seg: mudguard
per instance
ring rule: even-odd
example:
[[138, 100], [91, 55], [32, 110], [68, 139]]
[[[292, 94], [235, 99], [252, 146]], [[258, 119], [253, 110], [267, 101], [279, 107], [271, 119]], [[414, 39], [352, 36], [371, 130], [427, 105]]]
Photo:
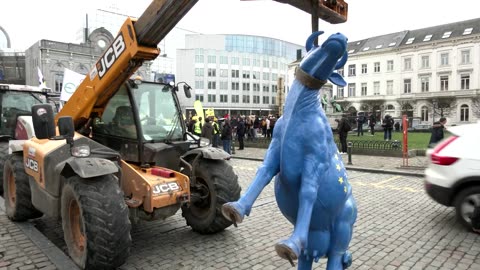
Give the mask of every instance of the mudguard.
[[65, 162], [71, 167], [74, 172], [82, 178], [88, 178], [106, 175], [118, 172], [118, 168], [115, 163], [107, 159], [91, 157], [85, 158], [80, 158], [72, 157]]
[[213, 147], [204, 147], [200, 148], [196, 148], [189, 151], [185, 153], [185, 154], [181, 157], [185, 159], [187, 157], [192, 155], [195, 156], [199, 154], [204, 158], [206, 159], [217, 160], [224, 160], [229, 158], [230, 156], [228, 153], [221, 149]]

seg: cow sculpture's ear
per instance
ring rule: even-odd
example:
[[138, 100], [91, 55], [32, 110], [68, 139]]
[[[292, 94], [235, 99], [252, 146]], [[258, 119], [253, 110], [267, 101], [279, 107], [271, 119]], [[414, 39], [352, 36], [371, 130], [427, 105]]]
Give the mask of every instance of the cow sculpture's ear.
[[343, 78], [340, 74], [334, 72], [334, 73], [331, 74], [328, 79], [334, 84], [338, 86], [339, 86], [343, 87], [347, 85], [346, 81]]

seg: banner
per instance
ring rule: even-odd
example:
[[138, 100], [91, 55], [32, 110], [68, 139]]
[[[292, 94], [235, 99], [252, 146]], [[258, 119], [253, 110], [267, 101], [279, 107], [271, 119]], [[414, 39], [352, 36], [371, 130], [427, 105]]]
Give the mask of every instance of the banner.
[[202, 104], [200, 100], [196, 100], [194, 103], [194, 107], [197, 115], [198, 117], [202, 117], [202, 124], [203, 124], [205, 119], [204, 114], [204, 112]]
[[68, 100], [78, 87], [85, 77], [85, 75], [80, 74], [69, 69], [65, 68], [61, 93], [60, 100], [63, 101], [68, 101]]
[[207, 109], [205, 113], [206, 115], [204, 116], [209, 117], [211, 117], [209, 116], [213, 117], [215, 116], [214, 111], [214, 109], [212, 108], [208, 108], [210, 109]]
[[37, 73], [39, 81], [39, 87], [46, 88], [46, 83], [42, 73], [39, 66], [37, 66]]

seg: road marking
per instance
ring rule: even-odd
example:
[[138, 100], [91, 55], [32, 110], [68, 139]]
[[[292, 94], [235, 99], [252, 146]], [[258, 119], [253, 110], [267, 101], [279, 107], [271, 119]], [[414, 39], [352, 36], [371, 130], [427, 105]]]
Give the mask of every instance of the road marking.
[[388, 179], [381, 181], [377, 183], [374, 183], [374, 185], [381, 186], [381, 185], [392, 181], [402, 177], [403, 176], [396, 176], [392, 177]]

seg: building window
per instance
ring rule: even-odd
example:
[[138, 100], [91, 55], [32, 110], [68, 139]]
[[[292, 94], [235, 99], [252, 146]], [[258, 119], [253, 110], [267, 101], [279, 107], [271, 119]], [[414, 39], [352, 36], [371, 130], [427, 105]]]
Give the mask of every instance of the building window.
[[245, 91], [249, 91], [250, 89], [250, 83], [242, 83], [242, 90]]
[[242, 61], [242, 65], [245, 66], [250, 66], [250, 58], [243, 58]]
[[261, 79], [260, 78], [260, 72], [258, 71], [253, 71], [252, 74], [252, 79], [257, 80]]
[[462, 90], [466, 90], [470, 89], [469, 85], [470, 79], [470, 75], [466, 75], [465, 74], [461, 75], [461, 88]]
[[204, 75], [204, 69], [202, 68], [196, 68], [195, 71], [195, 76], [199, 76], [203, 77]]
[[462, 50], [461, 53], [461, 64], [470, 64], [470, 50]]
[[263, 80], [270, 80], [270, 73], [264, 72], [263, 75]]
[[394, 69], [394, 61], [392, 60], [388, 60], [387, 63], [387, 71], [393, 71]]
[[239, 90], [239, 82], [233, 82], [231, 83], [232, 87], [231, 86], [232, 89], [230, 90]]
[[220, 81], [220, 90], [228, 90], [228, 81]]
[[448, 66], [449, 64], [449, 53], [442, 53], [440, 57], [441, 61], [441, 66]]
[[338, 68], [337, 73], [343, 77], [344, 75], [344, 69], [342, 68], [340, 69], [339, 70]]
[[428, 114], [428, 108], [425, 106], [424, 105], [421, 109], [421, 121], [425, 121], [425, 122], [429, 121]]
[[195, 63], [204, 63], [204, 56], [202, 55], [195, 55]]
[[421, 92], [429, 92], [429, 77], [421, 77], [420, 82], [421, 80]]
[[374, 65], [374, 72], [376, 73], [380, 72], [380, 62], [375, 62]]
[[253, 86], [253, 91], [258, 91], [259, 93], [260, 89], [260, 84], [258, 83], [254, 83], [252, 84]]
[[277, 90], [277, 85], [271, 85], [272, 93], [276, 93], [278, 89]]
[[411, 79], [404, 79], [404, 93], [411, 93]]
[[465, 104], [463, 104], [462, 106], [461, 104], [460, 111], [460, 121], [464, 122], [468, 122], [469, 120], [469, 106]]
[[258, 96], [254, 95], [253, 98], [253, 103], [255, 104], [259, 104], [260, 102], [260, 96]]
[[354, 97], [355, 95], [355, 83], [352, 83], [348, 84], [348, 97]]
[[260, 67], [260, 59], [258, 59], [254, 58], [253, 61], [253, 66]]
[[248, 71], [243, 71], [242, 74], [242, 78], [247, 79], [251, 78], [250, 77], [250, 72]]
[[269, 96], [263, 96], [263, 104], [269, 104]]
[[248, 95], [243, 95], [242, 98], [242, 103], [250, 103], [250, 96]]
[[239, 70], [231, 70], [231, 77], [234, 78], [239, 78]]
[[231, 98], [232, 101], [230, 102], [235, 103], [239, 103], [239, 95], [232, 95]]
[[220, 95], [220, 103], [227, 103], [228, 101], [228, 95], [223, 94], [225, 95]]
[[448, 84], [449, 80], [448, 76], [440, 76], [440, 90], [443, 91], [447, 91], [448, 89]]
[[271, 99], [271, 104], [274, 105], [276, 104], [276, 96], [273, 96]]
[[226, 69], [220, 69], [220, 77], [228, 77], [228, 70]]
[[202, 102], [204, 101], [204, 96], [202, 95], [197, 94], [196, 96], [195, 94], [195, 100], [198, 100]]
[[361, 96], [366, 96], [367, 94], [367, 83], [362, 83], [361, 86]]
[[344, 97], [344, 88], [342, 87], [337, 87], [337, 96], [338, 98], [343, 97]]
[[356, 76], [356, 66], [354, 65], [349, 65], [349, 71], [348, 76]]
[[268, 59], [264, 59], [263, 62], [263, 67], [268, 68], [269, 66], [269, 60]]
[[388, 82], [387, 80], [387, 95], [393, 95], [393, 80], [389, 80]]
[[202, 80], [199, 80], [195, 81], [195, 89], [204, 89], [204, 81]]
[[274, 61], [272, 61], [272, 68], [274, 69], [278, 69], [278, 62]]
[[214, 55], [209, 55], [207, 61], [208, 59], [208, 63], [215, 64], [216, 64], [216, 56]]
[[216, 89], [216, 81], [208, 81], [208, 89]]
[[208, 94], [208, 102], [216, 102], [216, 95], [212, 94]]
[[208, 77], [216, 77], [216, 69], [209, 68], [208, 71]]
[[421, 68], [428, 68], [430, 67], [429, 62], [429, 56], [422, 56], [421, 59]]
[[64, 79], [62, 74], [56, 74], [54, 75], [55, 87], [55, 92], [61, 93], [60, 92], [62, 91], [63, 83], [63, 79]]
[[412, 65], [411, 58], [405, 58], [404, 61], [404, 70], [410, 70], [412, 69]]
[[269, 92], [269, 85], [263, 85], [263, 92]]
[[228, 57], [226, 56], [220, 56], [220, 64], [228, 64]]
[[374, 95], [380, 95], [380, 82], [376, 81], [378, 82], [374, 82]]
[[367, 72], [367, 64], [362, 64], [361, 68], [361, 72], [362, 74], [366, 74]]
[[239, 57], [231, 57], [231, 64], [234, 65], [238, 65], [240, 64]]
[[272, 73], [272, 81], [277, 81], [278, 77], [278, 74], [274, 73]]

